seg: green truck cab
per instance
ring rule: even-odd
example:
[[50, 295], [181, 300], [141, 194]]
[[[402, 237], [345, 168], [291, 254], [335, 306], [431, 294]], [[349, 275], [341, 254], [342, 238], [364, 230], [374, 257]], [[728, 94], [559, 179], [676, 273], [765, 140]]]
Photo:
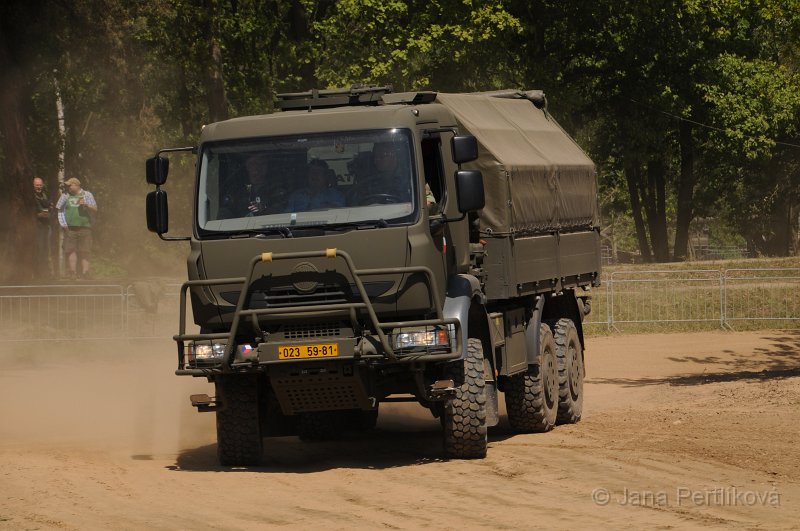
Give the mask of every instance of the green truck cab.
[[[188, 280], [182, 287], [177, 374], [206, 378], [215, 384], [215, 396], [192, 395], [195, 408], [216, 413], [219, 461], [224, 465], [255, 465], [263, 458], [263, 436], [297, 435], [308, 441], [335, 437], [344, 430], [374, 427], [381, 402], [417, 401], [441, 420], [445, 455], [457, 458], [485, 457], [488, 427], [498, 424], [498, 395], [504, 394], [510, 425], [518, 432], [549, 431], [555, 424], [579, 421], [583, 403], [583, 319], [590, 309], [588, 289], [598, 283], [601, 262], [595, 168], [591, 161], [549, 115], [542, 92], [505, 91], [473, 94], [393, 93], [387, 86], [281, 94], [274, 114], [233, 119], [204, 126], [198, 146], [160, 150], [147, 164], [147, 180], [157, 188], [146, 197], [148, 228], [164, 239], [189, 239]], [[167, 192], [168, 152], [189, 151], [197, 157], [192, 237], [168, 237]], [[186, 333], [187, 294], [199, 333]]]

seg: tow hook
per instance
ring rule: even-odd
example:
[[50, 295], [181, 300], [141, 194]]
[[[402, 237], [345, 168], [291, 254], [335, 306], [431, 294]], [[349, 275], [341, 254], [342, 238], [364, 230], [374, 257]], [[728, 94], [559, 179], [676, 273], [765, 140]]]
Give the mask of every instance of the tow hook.
[[198, 412], [205, 412], [216, 411], [218, 408], [218, 404], [215, 397], [214, 398], [210, 397], [206, 394], [195, 394], [190, 396], [190, 399], [192, 406], [197, 408]]
[[454, 382], [451, 378], [446, 380], [438, 380], [433, 383], [430, 389], [430, 395], [432, 398], [436, 398], [440, 399], [454, 394], [456, 390], [454, 386]]

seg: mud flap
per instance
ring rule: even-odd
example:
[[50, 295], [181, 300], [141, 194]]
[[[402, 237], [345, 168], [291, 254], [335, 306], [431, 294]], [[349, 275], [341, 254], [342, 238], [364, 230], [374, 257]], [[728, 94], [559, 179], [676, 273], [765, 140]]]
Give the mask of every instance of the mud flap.
[[492, 371], [491, 364], [486, 362], [489, 360], [485, 360], [484, 367], [485, 390], [486, 402], [486, 426], [491, 427], [496, 426], [499, 422], [499, 409], [498, 402], [497, 383]]

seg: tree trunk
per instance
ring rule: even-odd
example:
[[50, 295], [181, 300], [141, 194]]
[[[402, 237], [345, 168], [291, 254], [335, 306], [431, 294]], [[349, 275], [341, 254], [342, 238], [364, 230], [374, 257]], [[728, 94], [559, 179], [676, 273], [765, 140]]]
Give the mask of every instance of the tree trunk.
[[[292, 0], [288, 15], [289, 25], [289, 34], [298, 45], [312, 39], [312, 35], [309, 26], [309, 15], [306, 9], [305, 3], [298, 0]], [[316, 72], [317, 61], [313, 57], [311, 61], [297, 65], [302, 86], [309, 88], [325, 88], [323, 87], [317, 87]]]
[[35, 207], [32, 185], [32, 173], [23, 111], [28, 94], [29, 85], [24, 78], [21, 70], [13, 57], [4, 38], [0, 38], [0, 138], [4, 139], [2, 165], [3, 187], [5, 192], [2, 199], [4, 203], [0, 207], [3, 213], [0, 219], [5, 260], [0, 261], [0, 282], [17, 282], [30, 280], [34, 271]]
[[182, 61], [178, 68], [178, 81], [179, 85], [177, 89], [179, 96], [179, 105], [180, 103], [179, 113], [182, 132], [185, 138], [191, 138], [196, 132], [196, 127], [192, 117], [191, 106], [192, 98], [188, 86], [185, 64]]
[[206, 82], [207, 101], [210, 121], [215, 122], [228, 119], [228, 104], [224, 85], [222, 51], [219, 42], [216, 0], [206, 0], [208, 23], [206, 38], [208, 45], [208, 62]]
[[685, 260], [687, 256], [690, 224], [694, 215], [693, 208], [693, 193], [695, 184], [694, 163], [694, 148], [691, 124], [681, 120], [679, 131], [680, 155], [680, 173], [678, 186], [676, 231], [673, 255], [675, 261]]
[[669, 261], [666, 215], [666, 180], [665, 175], [666, 169], [662, 158], [648, 160], [647, 169], [647, 184], [649, 189], [646, 195], [650, 204], [646, 209], [648, 213], [648, 224], [650, 228], [650, 239], [654, 256], [656, 262], [665, 262]]
[[640, 170], [637, 164], [630, 162], [630, 158], [626, 156], [624, 167], [624, 172], [628, 188], [637, 239], [643, 259], [648, 262], [652, 262], [652, 255], [648, 241], [643, 218], [639, 192]]

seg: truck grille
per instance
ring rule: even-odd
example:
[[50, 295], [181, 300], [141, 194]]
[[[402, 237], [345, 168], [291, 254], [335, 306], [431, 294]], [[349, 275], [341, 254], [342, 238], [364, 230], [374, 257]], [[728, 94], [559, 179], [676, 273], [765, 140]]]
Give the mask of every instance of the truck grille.
[[331, 337], [340, 337], [340, 327], [336, 324], [331, 324], [321, 323], [319, 324], [285, 325], [280, 328], [285, 340], [301, 340], [314, 338]]
[[[317, 290], [312, 293], [302, 293], [293, 288], [272, 289], [262, 294], [265, 307], [270, 308], [288, 307], [310, 305], [344, 303], [348, 302], [345, 293], [337, 286], [320, 286]], [[257, 301], [255, 292], [253, 295], [253, 307], [256, 307]]]
[[[352, 284], [341, 284], [329, 283], [327, 284], [318, 284], [314, 292], [302, 292], [293, 286], [268, 287], [256, 288], [250, 295], [249, 308], [257, 309], [264, 308], [290, 308], [296, 306], [334, 304], [345, 303], [361, 299], [356, 286]], [[394, 284], [390, 281], [377, 281], [364, 283], [366, 293], [371, 300], [376, 301]], [[239, 295], [239, 291], [224, 291], [219, 294], [225, 301], [233, 305], [237, 303]]]

